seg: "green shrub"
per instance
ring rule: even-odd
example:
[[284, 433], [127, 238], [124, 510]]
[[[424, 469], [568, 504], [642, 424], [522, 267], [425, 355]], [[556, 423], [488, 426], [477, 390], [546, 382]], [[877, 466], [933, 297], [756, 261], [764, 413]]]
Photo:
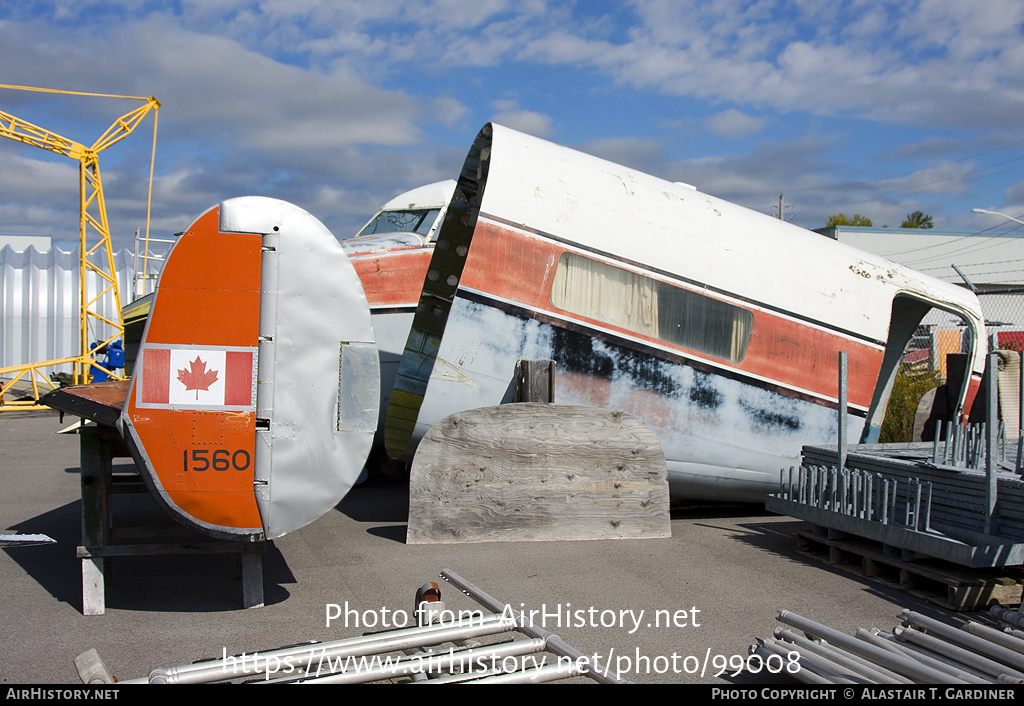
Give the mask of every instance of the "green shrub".
[[896, 377], [888, 404], [880, 433], [879, 442], [884, 443], [906, 442], [913, 441], [914, 424], [916, 412], [921, 399], [928, 391], [941, 385], [944, 381], [939, 371], [928, 370], [921, 372], [914, 372], [907, 368], [901, 368]]

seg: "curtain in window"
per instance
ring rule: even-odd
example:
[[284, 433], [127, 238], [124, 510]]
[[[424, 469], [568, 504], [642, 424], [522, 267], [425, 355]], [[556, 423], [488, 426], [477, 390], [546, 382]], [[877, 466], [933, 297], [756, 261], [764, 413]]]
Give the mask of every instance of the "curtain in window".
[[657, 282], [647, 277], [571, 253], [563, 253], [557, 270], [551, 296], [552, 304], [563, 309], [634, 332], [653, 337], [658, 337], [658, 299]]
[[736, 363], [743, 359], [749, 341], [753, 320], [752, 312], [695, 292], [675, 286], [602, 262], [570, 253], [563, 253], [554, 279], [551, 300], [553, 306], [633, 332]]

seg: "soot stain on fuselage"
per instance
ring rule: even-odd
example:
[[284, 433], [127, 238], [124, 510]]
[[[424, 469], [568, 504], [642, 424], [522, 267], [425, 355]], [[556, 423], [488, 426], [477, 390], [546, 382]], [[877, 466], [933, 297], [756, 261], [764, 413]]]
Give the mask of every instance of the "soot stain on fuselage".
[[666, 362], [652, 355], [622, 347], [606, 342], [603, 346], [604, 350], [595, 349], [593, 337], [555, 326], [552, 341], [553, 356], [557, 365], [562, 366], [570, 373], [586, 375], [610, 379], [616, 374], [627, 376], [632, 386], [639, 389], [649, 390], [670, 397], [676, 393], [677, 383], [665, 370]]
[[753, 407], [747, 403], [741, 402], [740, 404], [751, 420], [754, 426], [766, 429], [774, 429], [789, 432], [799, 431], [801, 427], [801, 420], [797, 416], [778, 413], [767, 409]]
[[704, 410], [716, 410], [722, 403], [722, 394], [713, 385], [713, 379], [711, 375], [697, 371], [694, 371], [694, 383], [690, 390], [689, 400]]

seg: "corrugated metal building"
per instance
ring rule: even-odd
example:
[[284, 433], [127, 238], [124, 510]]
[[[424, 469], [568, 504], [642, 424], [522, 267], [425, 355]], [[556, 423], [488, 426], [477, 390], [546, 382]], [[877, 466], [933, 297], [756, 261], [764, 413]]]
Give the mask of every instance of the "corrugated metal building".
[[[957, 269], [980, 291], [979, 296], [987, 323], [994, 332], [1024, 331], [1024, 237], [1009, 235], [981, 235], [969, 232], [922, 229], [839, 226], [815, 231], [852, 246], [881, 256], [943, 280], [963, 285], [965, 281]], [[1020, 293], [985, 293], [992, 290], [1003, 290], [1021, 287]]]
[[0, 233], [0, 247], [9, 246], [19, 252], [26, 250], [30, 246], [35, 247], [36, 250], [42, 252], [49, 250], [52, 246], [52, 236], [48, 235], [26, 234], [16, 234]]
[[[79, 251], [65, 252], [56, 247], [41, 252], [31, 245], [21, 252], [8, 245], [0, 248], [0, 368], [38, 362], [79, 354]], [[134, 276], [133, 255], [128, 249], [115, 253], [115, 268], [123, 304], [130, 301]], [[116, 320], [119, 314], [113, 296], [108, 293], [93, 308], [102, 316]], [[87, 278], [87, 296], [92, 299], [101, 289], [99, 278], [93, 273]], [[98, 328], [90, 331], [90, 341], [109, 336], [109, 326], [94, 323]], [[71, 372], [70, 365], [55, 370]]]
[[937, 278], [960, 284], [965, 283], [953, 266], [958, 267], [978, 288], [993, 287], [1024, 286], [1024, 237], [1007, 235], [981, 235], [970, 232], [899, 228], [878, 228], [839, 226], [815, 231], [852, 246], [879, 255]]

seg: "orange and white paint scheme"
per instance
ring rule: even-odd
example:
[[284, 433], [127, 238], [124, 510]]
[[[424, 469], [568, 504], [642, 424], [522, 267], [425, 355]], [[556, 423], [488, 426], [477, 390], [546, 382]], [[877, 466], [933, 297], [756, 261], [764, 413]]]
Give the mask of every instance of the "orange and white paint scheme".
[[[181, 523], [216, 537], [250, 541], [276, 537], [311, 522], [339, 501], [355, 481], [368, 452], [378, 410], [378, 373], [368, 306], [357, 276], [337, 242], [317, 220], [297, 207], [275, 200], [250, 197], [227, 201], [201, 215], [179, 236], [163, 268], [122, 417], [122, 431], [152, 493]], [[367, 385], [367, 377], [373, 394], [350, 395], [351, 387]], [[338, 381], [336, 385], [322, 385], [325, 377]]]
[[[779, 486], [780, 471], [797, 463], [802, 445], [835, 442], [842, 417], [853, 441], [876, 442], [899, 361], [925, 316], [938, 316], [957, 333], [967, 370], [954, 413], [968, 412], [984, 368], [985, 328], [979, 302], [971, 292], [790, 224], [705, 194], [689, 185], [667, 181], [490, 123], [480, 132], [468, 154], [433, 249], [407, 343], [397, 370], [386, 414], [385, 444], [392, 458], [410, 458], [426, 430], [451, 413], [506, 402], [518, 359], [552, 359], [555, 365], [554, 394], [556, 402], [614, 409], [636, 416], [652, 427], [666, 454], [670, 491], [679, 500], [761, 501]], [[845, 352], [848, 362], [846, 405], [840, 410], [839, 359]]]

